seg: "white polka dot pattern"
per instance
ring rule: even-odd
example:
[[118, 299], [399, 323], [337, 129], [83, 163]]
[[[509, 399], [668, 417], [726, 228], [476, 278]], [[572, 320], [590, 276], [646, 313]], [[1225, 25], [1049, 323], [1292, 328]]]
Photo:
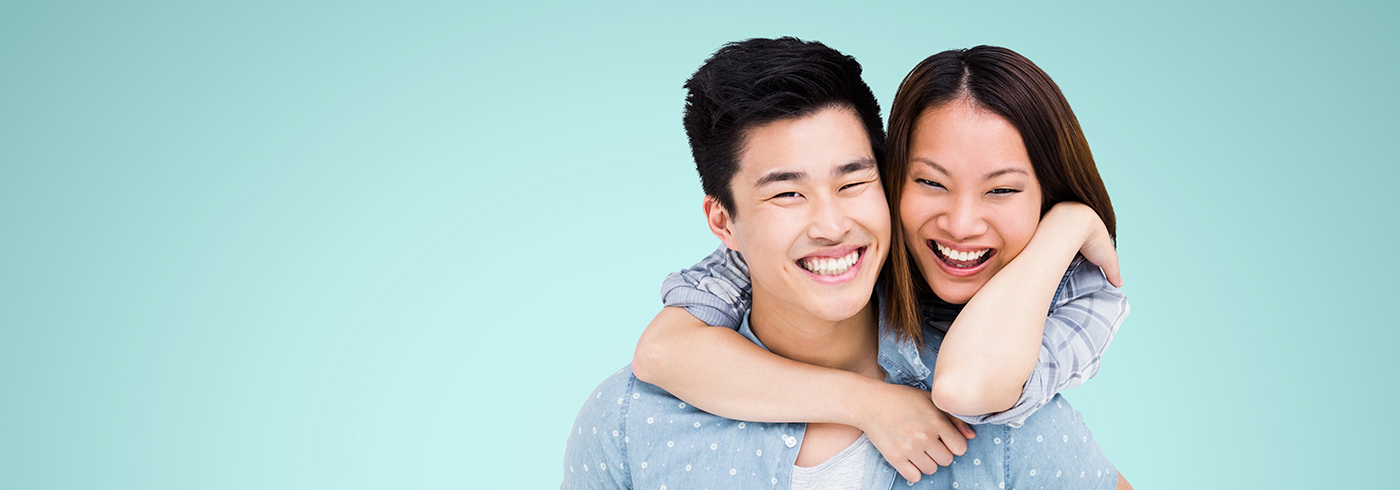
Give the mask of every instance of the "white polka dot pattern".
[[[727, 420], [705, 413], [647, 384], [633, 381], [629, 372], [600, 386], [588, 400], [569, 434], [563, 472], [565, 480], [595, 483], [571, 485], [583, 488], [614, 487], [649, 488], [654, 490], [662, 486], [703, 489], [740, 488], [777, 488], [787, 480], [776, 462], [797, 455], [803, 428], [801, 424], [766, 424]], [[952, 466], [943, 467], [910, 487], [971, 489], [1004, 488], [1063, 488], [1068, 481], [1076, 484], [1070, 488], [1110, 488], [1115, 474], [1082, 424], [1082, 418], [1058, 396], [1018, 428], [1003, 426], [974, 426], [980, 437], [969, 440], [967, 453], [954, 459]], [[875, 459], [891, 479], [903, 480], [881, 459]], [[1014, 444], [1017, 436], [1034, 436], [1038, 444]]]

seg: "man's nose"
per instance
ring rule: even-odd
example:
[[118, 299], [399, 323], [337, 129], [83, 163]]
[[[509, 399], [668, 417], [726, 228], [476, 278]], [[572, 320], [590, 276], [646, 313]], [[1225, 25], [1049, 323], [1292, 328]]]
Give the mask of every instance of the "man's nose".
[[836, 199], [823, 199], [815, 203], [813, 214], [808, 230], [809, 238], [832, 242], [839, 242], [849, 233], [854, 222], [847, 214], [843, 206]]
[[986, 222], [982, 215], [984, 211], [979, 203], [973, 198], [961, 198], [953, 201], [953, 207], [941, 216], [939, 226], [955, 240], [961, 240], [982, 235], [986, 232], [987, 228]]

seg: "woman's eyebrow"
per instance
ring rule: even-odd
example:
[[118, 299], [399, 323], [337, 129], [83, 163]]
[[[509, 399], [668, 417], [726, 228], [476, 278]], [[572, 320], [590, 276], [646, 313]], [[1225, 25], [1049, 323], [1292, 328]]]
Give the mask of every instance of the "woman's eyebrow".
[[[1029, 175], [1024, 169], [1016, 167], [1008, 167], [990, 172], [983, 177], [983, 180], [987, 180], [1007, 174], [1012, 173], [1017, 173]], [[931, 161], [920, 158], [913, 158], [912, 160], [926, 165], [937, 171], [947, 175], [951, 175], [945, 168]]]
[[1020, 168], [1010, 167], [997, 170], [989, 173], [984, 176], [984, 180], [989, 180], [996, 177], [1007, 174], [1012, 173], [1019, 173], [1029, 175], [1026, 171]]
[[946, 169], [935, 163], [929, 160], [917, 157], [912, 160], [916, 162], [922, 163], [946, 175], [950, 174]]

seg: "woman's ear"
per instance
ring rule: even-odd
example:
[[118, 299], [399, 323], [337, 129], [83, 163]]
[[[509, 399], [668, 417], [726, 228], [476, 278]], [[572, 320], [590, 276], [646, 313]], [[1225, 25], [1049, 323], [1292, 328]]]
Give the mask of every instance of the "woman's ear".
[[732, 215], [715, 197], [708, 195], [704, 198], [702, 206], [712, 233], [722, 241], [729, 249], [741, 252], [734, 234], [734, 220]]

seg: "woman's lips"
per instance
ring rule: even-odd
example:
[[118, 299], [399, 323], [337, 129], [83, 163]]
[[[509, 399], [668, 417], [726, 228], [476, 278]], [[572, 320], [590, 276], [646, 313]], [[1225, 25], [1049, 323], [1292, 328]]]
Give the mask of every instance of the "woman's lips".
[[964, 277], [974, 275], [984, 269], [989, 261], [996, 253], [996, 249], [988, 248], [968, 251], [964, 250], [960, 251], [943, 245], [933, 240], [928, 240], [927, 245], [942, 270], [951, 276]]

